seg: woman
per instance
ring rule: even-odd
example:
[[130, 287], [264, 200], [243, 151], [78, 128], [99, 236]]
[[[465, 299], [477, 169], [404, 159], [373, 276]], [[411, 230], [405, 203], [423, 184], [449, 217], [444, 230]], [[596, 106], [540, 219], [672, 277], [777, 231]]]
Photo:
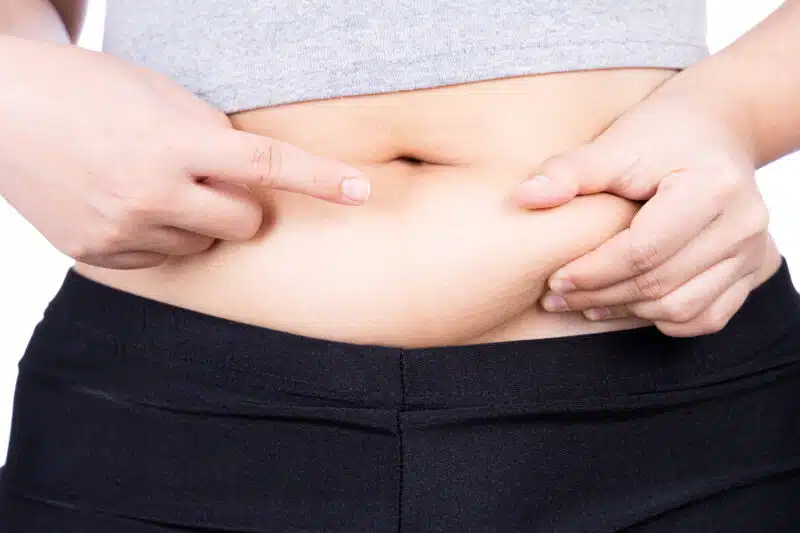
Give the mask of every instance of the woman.
[[708, 58], [701, 2], [584, 2], [334, 3], [271, 1], [110, 2], [103, 55], [49, 42], [74, 38], [83, 11], [74, 3], [17, 1], [3, 7], [0, 72], [9, 73], [0, 100], [0, 136], [16, 148], [2, 155], [2, 194], [55, 245], [76, 260], [21, 359], [8, 459], [2, 472], [2, 531], [452, 532], [790, 532], [800, 523], [795, 499], [800, 485], [800, 423], [797, 412], [800, 299], [766, 230], [767, 214], [752, 177], [755, 168], [798, 147], [800, 125], [796, 35], [800, 3], [792, 0], [729, 49]]

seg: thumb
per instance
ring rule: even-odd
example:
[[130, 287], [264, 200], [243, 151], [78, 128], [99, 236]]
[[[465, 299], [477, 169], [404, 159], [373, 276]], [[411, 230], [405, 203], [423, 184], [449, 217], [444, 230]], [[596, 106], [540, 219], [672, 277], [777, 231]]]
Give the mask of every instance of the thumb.
[[565, 203], [577, 196], [607, 191], [626, 197], [631, 187], [630, 179], [633, 175], [631, 171], [637, 166], [637, 156], [620, 149], [619, 145], [610, 143], [601, 137], [561, 154], [550, 157], [541, 163], [531, 177], [522, 182], [514, 192], [514, 200], [522, 207], [532, 209], [554, 207]]

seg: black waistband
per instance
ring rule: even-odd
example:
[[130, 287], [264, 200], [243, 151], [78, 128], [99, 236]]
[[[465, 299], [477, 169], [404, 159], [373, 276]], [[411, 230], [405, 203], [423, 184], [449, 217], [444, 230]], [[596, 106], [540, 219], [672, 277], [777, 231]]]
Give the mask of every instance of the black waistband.
[[[446, 406], [588, 398], [641, 391], [690, 387], [702, 382], [727, 379], [727, 375], [759, 364], [775, 365], [787, 338], [800, 338], [800, 295], [793, 285], [785, 258], [777, 272], [751, 293], [740, 310], [720, 333], [688, 338], [667, 337], [654, 327], [552, 338], [408, 349], [330, 341], [241, 323], [181, 308], [112, 288], [69, 271], [60, 290], [52, 300], [29, 346], [27, 359], [58, 357], [84, 360], [88, 358], [113, 359], [129, 364], [145, 361], [231, 383], [238, 387], [280, 386], [302, 393], [352, 400], [365, 405]], [[800, 357], [796, 339], [790, 357]]]

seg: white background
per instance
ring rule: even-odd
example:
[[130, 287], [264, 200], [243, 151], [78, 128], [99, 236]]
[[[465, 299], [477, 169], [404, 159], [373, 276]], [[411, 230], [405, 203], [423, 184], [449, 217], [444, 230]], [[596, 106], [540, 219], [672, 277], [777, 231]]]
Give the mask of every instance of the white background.
[[[5, 457], [17, 362], [23, 352], [35, 325], [39, 320], [46, 305], [58, 288], [71, 261], [56, 251], [20, 216], [0, 198], [0, 320], [0, 464]], [[800, 214], [798, 197], [800, 192], [800, 152], [762, 168], [758, 174], [759, 185], [771, 211], [771, 230], [782, 252], [788, 259], [796, 285], [800, 285]], [[709, 0], [709, 44], [714, 52], [727, 45], [774, 10], [781, 2], [777, 0]], [[83, 46], [98, 49], [101, 45], [104, 1], [92, 0], [81, 40]]]

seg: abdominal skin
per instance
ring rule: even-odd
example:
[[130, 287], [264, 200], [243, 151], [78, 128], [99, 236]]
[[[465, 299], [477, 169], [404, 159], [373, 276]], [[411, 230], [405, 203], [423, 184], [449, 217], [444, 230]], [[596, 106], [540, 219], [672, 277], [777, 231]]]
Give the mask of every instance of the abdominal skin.
[[405, 347], [437, 346], [568, 335], [615, 329], [629, 323], [590, 322], [577, 313], [546, 313], [537, 306], [547, 278], [561, 266], [591, 250], [628, 226], [640, 204], [609, 194], [584, 195], [556, 208], [528, 212], [511, 203], [513, 190], [548, 157], [577, 147], [600, 134], [613, 120], [671, 75], [670, 71], [612, 70], [512, 78], [425, 90], [305, 102], [238, 113], [230, 118], [234, 127], [287, 142], [315, 154], [334, 158], [362, 169], [372, 183], [372, 195], [365, 205], [347, 206], [285, 191], [253, 190], [266, 209], [260, 232], [247, 242], [219, 241], [207, 251], [189, 257], [174, 257], [156, 268], [116, 271], [78, 263], [75, 269], [89, 278], [132, 293], [215, 316], [297, 334], [346, 342]]
[[[191, 276], [202, 276], [203, 282], [235, 295], [222, 305], [221, 295], [213, 310], [197, 304], [196, 309], [295, 333], [349, 342], [411, 347], [465, 343], [505, 323], [533, 307], [544, 290], [545, 279], [561, 265], [602, 243], [628, 225], [637, 204], [608, 194], [580, 197], [560, 207], [538, 211], [524, 211], [507, 200], [518, 178], [508, 170], [434, 167], [416, 171], [404, 180], [397, 180], [397, 169], [372, 168], [375, 205], [357, 207], [329, 204], [296, 194], [275, 192], [265, 195], [265, 203], [273, 206], [273, 219], [256, 238], [246, 244], [223, 242], [208, 252], [204, 268], [185, 271], [177, 261], [160, 269], [167, 278], [172, 267], [191, 285]], [[238, 291], [230, 276], [233, 272], [243, 283]]]

